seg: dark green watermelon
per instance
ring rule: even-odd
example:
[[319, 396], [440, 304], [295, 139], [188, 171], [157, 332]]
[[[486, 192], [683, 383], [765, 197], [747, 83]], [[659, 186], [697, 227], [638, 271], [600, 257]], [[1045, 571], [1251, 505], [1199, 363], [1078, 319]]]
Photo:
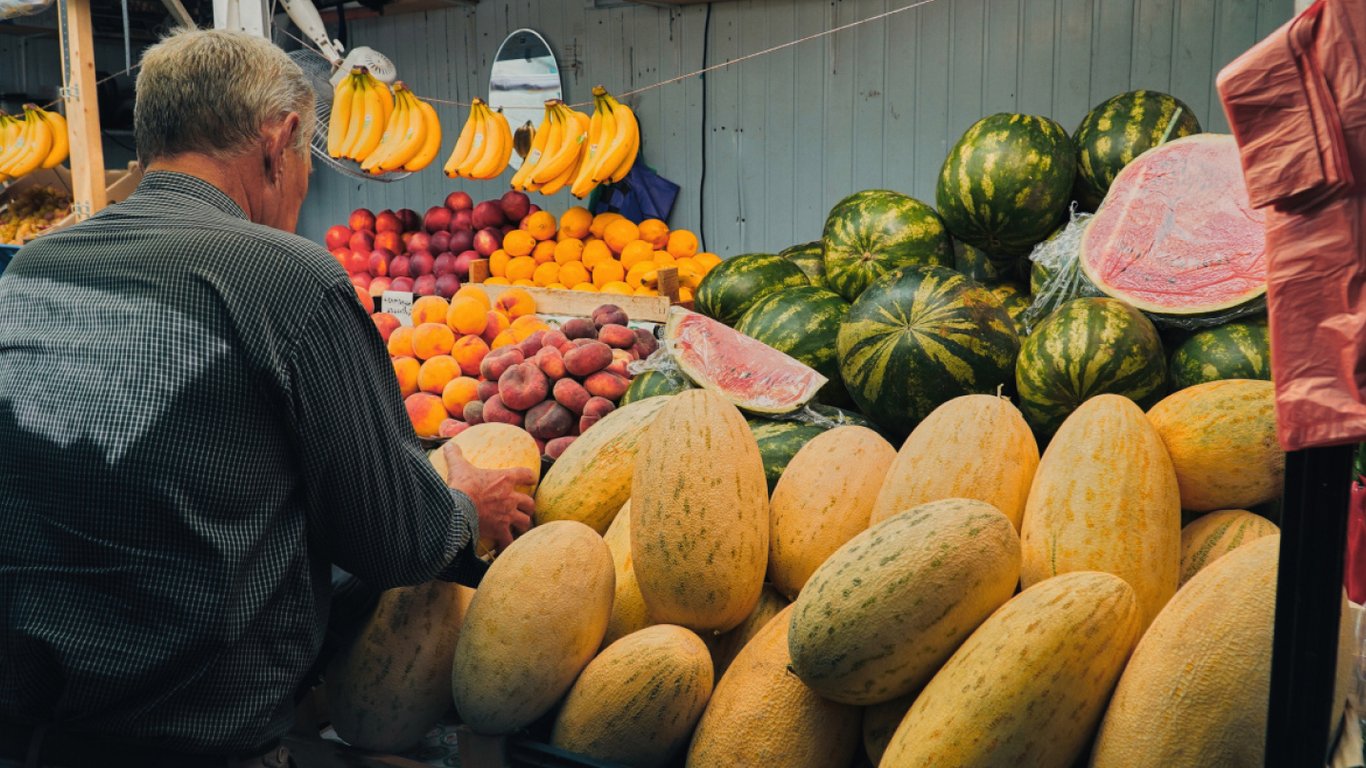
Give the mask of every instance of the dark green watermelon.
[[687, 389], [696, 387], [680, 370], [662, 370], [656, 369], [645, 371], [635, 376], [617, 405], [621, 406], [650, 397], [676, 394]]
[[901, 193], [885, 190], [865, 190], [846, 197], [833, 207], [827, 218], [823, 232], [825, 281], [830, 288], [852, 302], [880, 275], [905, 266], [953, 266], [952, 246], [942, 221], [932, 207]]
[[1030, 307], [1031, 301], [1024, 287], [1020, 284], [1012, 282], [1000, 282], [993, 285], [987, 286], [989, 291], [999, 299], [1013, 323], [1019, 337], [1023, 339], [1028, 333], [1024, 323], [1024, 312]]
[[788, 463], [805, 444], [831, 427], [797, 421], [782, 421], [757, 418], [751, 418], [748, 423], [759, 447], [769, 491], [771, 494]]
[[1085, 297], [1064, 303], [1038, 325], [1022, 343], [1016, 367], [1016, 381], [1023, 415], [1039, 435], [1050, 436], [1078, 406], [1093, 396], [1109, 393], [1126, 396], [1146, 410], [1165, 394], [1166, 362], [1158, 331], [1141, 311], [1114, 299]]
[[1076, 163], [1074, 147], [1064, 128], [1048, 118], [1018, 114], [1000, 113], [983, 118], [968, 129], [950, 151], [942, 167], [937, 185], [936, 201], [939, 212], [953, 237], [990, 253], [1011, 256], [1027, 256], [1032, 246], [1046, 238], [1063, 219], [1070, 203]]
[[988, 253], [960, 240], [953, 240], [954, 269], [980, 283], [991, 285], [1016, 279], [1020, 276], [1022, 264], [1028, 265], [1028, 260], [1015, 257], [1003, 257]]
[[1010, 381], [1020, 342], [1015, 327], [1000, 301], [984, 286], [946, 267], [906, 267], [879, 278], [854, 302], [837, 336], [842, 377], [859, 408], [894, 440], [904, 439], [924, 417], [945, 401], [964, 394], [991, 393]]
[[1229, 379], [1271, 379], [1269, 331], [1266, 318], [1237, 321], [1195, 332], [1176, 347], [1170, 358], [1169, 374], [1172, 391], [1211, 381]]
[[778, 255], [796, 264], [808, 278], [812, 285], [825, 288], [824, 246], [823, 241], [819, 240], [801, 244], [795, 245], [780, 251]]
[[771, 293], [754, 303], [734, 326], [736, 330], [782, 352], [811, 367], [829, 380], [816, 396], [822, 401], [836, 405], [853, 404], [842, 383], [835, 346], [840, 324], [849, 311], [849, 303], [834, 292], [814, 286], [802, 286]]
[[725, 260], [711, 269], [702, 279], [695, 294], [694, 305], [696, 311], [732, 327], [753, 303], [772, 292], [792, 287], [810, 285], [810, 281], [795, 263], [775, 254], [762, 254], [756, 253], [736, 256]]
[[1158, 91], [1138, 90], [1113, 96], [1091, 110], [1082, 121], [1073, 136], [1077, 154], [1077, 171], [1075, 197], [1085, 209], [1093, 211], [1098, 208], [1115, 177], [1123, 167], [1145, 151], [1166, 141], [1201, 132], [1199, 121], [1190, 107], [1174, 97]]

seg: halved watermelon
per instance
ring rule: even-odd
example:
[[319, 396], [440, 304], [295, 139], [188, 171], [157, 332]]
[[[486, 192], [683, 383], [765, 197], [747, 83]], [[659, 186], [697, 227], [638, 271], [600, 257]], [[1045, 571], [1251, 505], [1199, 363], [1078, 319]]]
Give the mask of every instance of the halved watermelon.
[[1251, 206], [1242, 173], [1237, 146], [1231, 135], [1198, 134], [1169, 142], [1139, 155], [1117, 175], [1096, 215], [1090, 220], [1081, 244], [1080, 259], [1084, 274], [1103, 292], [1150, 314], [1156, 322], [1191, 326], [1225, 321], [1266, 292], [1266, 262], [1263, 212]]
[[706, 316], [675, 306], [670, 309], [664, 333], [664, 344], [685, 374], [700, 386], [718, 392], [740, 408], [753, 413], [779, 414], [792, 412], [812, 400], [829, 379], [797, 360]]

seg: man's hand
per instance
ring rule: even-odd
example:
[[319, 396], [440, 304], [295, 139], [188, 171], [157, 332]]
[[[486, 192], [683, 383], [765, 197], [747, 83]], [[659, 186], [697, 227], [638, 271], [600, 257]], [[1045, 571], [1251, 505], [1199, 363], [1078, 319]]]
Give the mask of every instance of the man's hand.
[[480, 538], [492, 542], [495, 552], [500, 552], [510, 544], [516, 536], [526, 532], [532, 525], [531, 515], [534, 510], [533, 498], [515, 489], [533, 485], [536, 479], [531, 470], [523, 467], [498, 470], [481, 469], [468, 462], [454, 441], [448, 441], [443, 447], [443, 456], [447, 465], [447, 482], [449, 487], [462, 492], [472, 500], [477, 513]]

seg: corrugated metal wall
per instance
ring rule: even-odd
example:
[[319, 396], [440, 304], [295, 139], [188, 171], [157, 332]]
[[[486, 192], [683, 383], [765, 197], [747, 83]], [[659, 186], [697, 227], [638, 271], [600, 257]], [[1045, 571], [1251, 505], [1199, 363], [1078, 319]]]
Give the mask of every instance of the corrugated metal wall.
[[[658, 172], [683, 186], [671, 225], [703, 230], [704, 246], [723, 255], [778, 248], [818, 237], [827, 209], [845, 194], [871, 187], [893, 188], [932, 202], [935, 177], [949, 146], [977, 117], [1003, 110], [1049, 115], [1071, 130], [1092, 105], [1116, 93], [1143, 86], [1171, 92], [1190, 104], [1208, 130], [1227, 130], [1212, 82], [1219, 68], [1290, 17], [1294, 0], [937, 0], [915, 9], [749, 61], [633, 98], [646, 139], [645, 158]], [[486, 92], [489, 63], [505, 34], [524, 25], [542, 32], [558, 55], [569, 101], [583, 100], [594, 83], [623, 91], [902, 7], [907, 0], [738, 0], [670, 9], [642, 6], [596, 9], [584, 1], [482, 0], [476, 7], [356, 23], [352, 38], [389, 53], [417, 92], [465, 101]], [[353, 181], [319, 169], [305, 211], [302, 232], [314, 238], [357, 206], [426, 208], [457, 186], [433, 169], [392, 185]], [[502, 194], [506, 180], [463, 186], [478, 198]], [[441, 111], [448, 132], [457, 131], [466, 113], [448, 106]], [[573, 202], [564, 194], [540, 205], [558, 213]]]

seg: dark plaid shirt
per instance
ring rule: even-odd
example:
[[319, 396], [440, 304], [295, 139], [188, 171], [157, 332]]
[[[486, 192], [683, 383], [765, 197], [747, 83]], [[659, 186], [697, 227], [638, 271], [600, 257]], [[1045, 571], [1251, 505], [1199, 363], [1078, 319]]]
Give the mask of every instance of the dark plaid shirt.
[[468, 498], [450, 491], [430, 467], [410, 425], [385, 348], [338, 263], [318, 244], [247, 221], [239, 207], [217, 188], [190, 176], [148, 173], [135, 195], [80, 225], [42, 238], [22, 250], [0, 280], [0, 723], [58, 722], [77, 730], [189, 751], [241, 751], [283, 735], [292, 717], [293, 693], [312, 662], [323, 638], [332, 562], [380, 589], [452, 576], [468, 564], [477, 522]]

